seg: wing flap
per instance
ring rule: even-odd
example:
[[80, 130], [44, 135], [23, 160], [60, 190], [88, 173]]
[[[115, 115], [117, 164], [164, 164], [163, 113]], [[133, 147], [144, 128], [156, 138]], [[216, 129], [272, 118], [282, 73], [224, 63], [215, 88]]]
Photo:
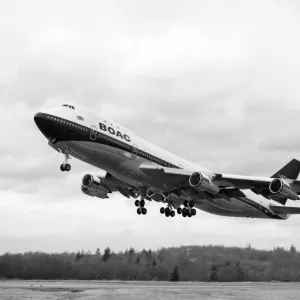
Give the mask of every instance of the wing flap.
[[270, 207], [274, 213], [279, 214], [300, 214], [300, 207], [294, 207], [278, 206], [270, 206]]

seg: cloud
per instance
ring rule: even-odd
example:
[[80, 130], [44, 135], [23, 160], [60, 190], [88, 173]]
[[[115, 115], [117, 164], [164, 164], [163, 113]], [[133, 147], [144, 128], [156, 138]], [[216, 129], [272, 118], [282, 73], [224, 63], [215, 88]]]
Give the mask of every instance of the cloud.
[[[1, 251], [21, 251], [36, 248], [55, 251], [82, 248], [95, 248], [101, 241], [102, 246], [111, 245], [118, 249], [131, 246], [140, 248], [199, 243], [253, 245], [265, 248], [293, 243], [298, 224], [297, 217], [279, 223], [259, 220], [225, 219], [202, 212], [193, 220], [175, 219], [167, 220], [158, 213], [159, 205], [149, 204], [149, 214], [144, 218], [138, 217], [131, 202], [117, 195], [107, 202], [87, 197], [80, 192], [81, 177], [87, 172], [98, 173], [97, 169], [76, 160], [72, 160], [72, 172], [68, 174], [58, 171], [63, 157], [52, 150], [34, 124], [33, 117], [36, 112], [70, 101], [90, 108], [130, 129], [148, 141], [217, 172], [257, 175], [272, 174], [293, 157], [299, 158], [298, 130], [299, 126], [300, 94], [299, 82], [300, 68], [300, 43], [296, 37], [300, 29], [299, 12], [296, 2], [253, 1], [249, 2], [197, 1], [88, 1], [33, 1], [0, 4], [0, 38], [1, 42], [0, 71], [1, 146], [0, 151], [0, 199]], [[224, 230], [220, 234], [220, 221]], [[239, 232], [234, 230], [238, 224]]]

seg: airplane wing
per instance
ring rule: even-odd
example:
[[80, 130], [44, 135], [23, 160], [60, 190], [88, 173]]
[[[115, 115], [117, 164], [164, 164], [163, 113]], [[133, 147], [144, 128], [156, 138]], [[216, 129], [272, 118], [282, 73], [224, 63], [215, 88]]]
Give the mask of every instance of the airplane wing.
[[[219, 188], [223, 189], [227, 188], [244, 189], [252, 189], [257, 192], [265, 190], [269, 190], [269, 185], [275, 179], [270, 177], [260, 177], [237, 175], [230, 174], [210, 173], [205, 173], [210, 176], [214, 184], [216, 184]], [[161, 166], [145, 164], [140, 165], [140, 169], [151, 176], [155, 176], [161, 180], [164, 180], [169, 187], [182, 186], [180, 187], [192, 188], [189, 184], [189, 178], [195, 171], [163, 167]], [[284, 178], [290, 185], [295, 192], [300, 193], [300, 181], [288, 178]]]

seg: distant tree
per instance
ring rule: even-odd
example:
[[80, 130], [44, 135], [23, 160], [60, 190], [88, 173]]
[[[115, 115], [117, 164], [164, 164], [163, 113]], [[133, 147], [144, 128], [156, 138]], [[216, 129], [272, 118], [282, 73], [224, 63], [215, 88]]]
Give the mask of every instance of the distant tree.
[[135, 249], [131, 247], [130, 248], [128, 252], [129, 256], [134, 256], [135, 254]]
[[218, 278], [217, 277], [218, 268], [214, 263], [211, 268], [210, 276], [209, 280], [212, 281], [217, 281]]
[[140, 263], [140, 256], [137, 256], [136, 262], [135, 262], [138, 266]]
[[76, 258], [75, 256], [76, 261], [79, 261], [83, 256], [84, 258], [84, 254], [82, 252], [78, 251], [76, 254]]
[[169, 281], [176, 282], [178, 282], [180, 279], [179, 271], [179, 267], [176, 265], [173, 270], [170, 274]]
[[96, 250], [95, 254], [98, 255], [100, 255], [100, 251], [99, 246]]
[[153, 268], [154, 267], [158, 264], [157, 263], [156, 259], [153, 259], [152, 264]]
[[295, 255], [297, 251], [296, 252], [296, 247], [293, 245], [291, 245], [290, 249], [290, 253], [294, 255]]
[[102, 261], [105, 262], [105, 261], [109, 260], [109, 259], [111, 256], [111, 251], [109, 247], [107, 247], [104, 251], [104, 253], [102, 257]]
[[243, 281], [244, 279], [244, 272], [241, 266], [240, 261], [237, 261], [236, 266], [236, 271], [237, 281]]

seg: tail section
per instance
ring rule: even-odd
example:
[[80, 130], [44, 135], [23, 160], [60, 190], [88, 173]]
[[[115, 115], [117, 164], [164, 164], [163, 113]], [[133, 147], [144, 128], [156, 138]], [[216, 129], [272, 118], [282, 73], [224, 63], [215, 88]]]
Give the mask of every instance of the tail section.
[[285, 177], [291, 179], [297, 179], [298, 176], [300, 172], [300, 161], [296, 160], [297, 159], [292, 159], [291, 161], [274, 174], [271, 178]]

